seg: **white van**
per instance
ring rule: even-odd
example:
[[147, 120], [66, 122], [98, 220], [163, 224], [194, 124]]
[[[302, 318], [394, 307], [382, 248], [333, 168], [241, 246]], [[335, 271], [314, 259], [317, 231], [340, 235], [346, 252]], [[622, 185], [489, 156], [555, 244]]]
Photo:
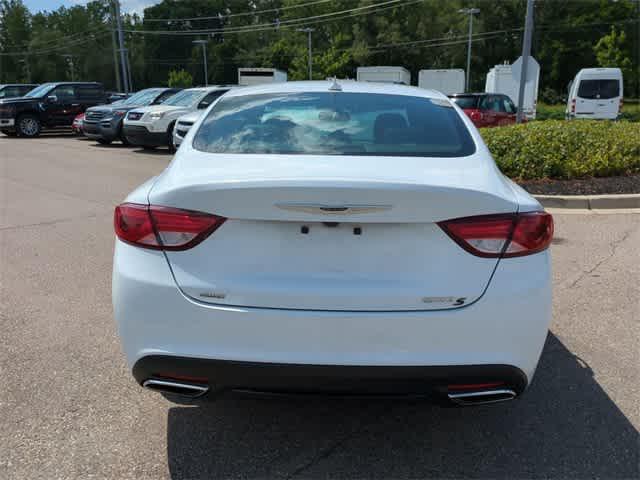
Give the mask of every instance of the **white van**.
[[620, 68], [587, 68], [579, 71], [570, 86], [566, 112], [567, 118], [610, 119], [616, 119], [621, 111], [623, 95], [623, 77]]
[[451, 95], [465, 92], [465, 71], [461, 69], [424, 69], [419, 71], [418, 80], [418, 87], [428, 89], [436, 90], [441, 92], [446, 95]]
[[406, 68], [397, 66], [373, 66], [369, 67], [357, 67], [357, 81], [377, 82], [386, 83], [390, 83], [410, 85], [411, 83], [411, 74]]

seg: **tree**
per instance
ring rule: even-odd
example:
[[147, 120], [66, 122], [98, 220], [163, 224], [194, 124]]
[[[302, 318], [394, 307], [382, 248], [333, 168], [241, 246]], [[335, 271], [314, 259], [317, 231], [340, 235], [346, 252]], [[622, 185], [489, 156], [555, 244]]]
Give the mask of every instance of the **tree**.
[[630, 47], [627, 41], [627, 37], [625, 31], [619, 31], [614, 27], [612, 27], [610, 33], [600, 38], [593, 48], [600, 67], [616, 67], [622, 70], [624, 79], [627, 86], [626, 90], [630, 92], [632, 87], [635, 83], [638, 73], [634, 71], [630, 53]]
[[169, 87], [186, 88], [192, 87], [193, 83], [193, 78], [191, 74], [183, 69], [179, 70], [172, 70], [169, 72], [168, 83], [167, 81]]

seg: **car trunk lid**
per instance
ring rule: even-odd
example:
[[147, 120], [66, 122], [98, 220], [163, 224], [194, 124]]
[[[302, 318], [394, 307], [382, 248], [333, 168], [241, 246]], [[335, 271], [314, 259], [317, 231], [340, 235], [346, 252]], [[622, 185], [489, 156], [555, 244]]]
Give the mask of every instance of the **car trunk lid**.
[[[213, 235], [191, 250], [166, 252], [177, 283], [184, 293], [202, 302], [233, 306], [320, 310], [375, 311], [425, 310], [461, 307], [475, 301], [485, 290], [497, 263], [496, 259], [476, 257], [465, 251], [443, 232], [436, 222], [452, 218], [493, 213], [511, 213], [517, 210], [513, 192], [489, 162], [480, 162], [476, 156], [451, 159], [349, 157], [242, 155], [210, 155], [190, 150], [189, 157], [179, 154], [174, 164], [159, 178], [149, 197], [150, 203], [213, 213], [229, 219]], [[177, 168], [177, 163], [189, 160], [189, 168]]]

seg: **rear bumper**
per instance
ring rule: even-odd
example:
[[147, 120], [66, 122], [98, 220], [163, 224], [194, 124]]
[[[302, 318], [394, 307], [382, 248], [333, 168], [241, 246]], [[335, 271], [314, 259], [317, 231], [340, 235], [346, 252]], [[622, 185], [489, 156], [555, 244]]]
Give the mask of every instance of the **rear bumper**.
[[[162, 252], [141, 249], [116, 241], [113, 278], [113, 299], [114, 313], [128, 363], [140, 381], [140, 372], [155, 373], [151, 359], [161, 357], [186, 375], [190, 365], [197, 366], [193, 359], [211, 360], [213, 366], [217, 361], [337, 367], [325, 371], [340, 376], [342, 367], [417, 367], [429, 369], [434, 367], [507, 365], [522, 371], [527, 382], [531, 380], [545, 341], [551, 316], [550, 256], [549, 251], [500, 262], [485, 294], [476, 302], [459, 309], [406, 312], [340, 312], [226, 307], [201, 303], [186, 296], [178, 289]], [[260, 376], [252, 374], [245, 377], [258, 381]], [[237, 373], [235, 366], [225, 371]], [[190, 359], [188, 365], [178, 357]], [[431, 377], [428, 371], [420, 377]]]
[[166, 146], [168, 145], [168, 137], [166, 132], [150, 132], [146, 127], [138, 125], [129, 125], [125, 124], [123, 128], [123, 133], [126, 138], [131, 144], [141, 146], [149, 146], [153, 147]]
[[606, 120], [616, 120], [619, 115], [617, 114], [608, 114], [586, 113], [571, 113], [568, 118], [577, 119], [592, 119], [599, 120], [597, 119]]
[[258, 362], [247, 362], [153, 355], [140, 358], [133, 367], [133, 375], [140, 385], [150, 379], [193, 378], [215, 390], [234, 389], [274, 393], [317, 393], [347, 395], [392, 395], [396, 394], [433, 395], [446, 394], [448, 385], [475, 384], [487, 382], [503, 382], [505, 388], [510, 388], [518, 395], [523, 392], [527, 384], [526, 375], [516, 367], [501, 365], [406, 366], [370, 366], [283, 364]]

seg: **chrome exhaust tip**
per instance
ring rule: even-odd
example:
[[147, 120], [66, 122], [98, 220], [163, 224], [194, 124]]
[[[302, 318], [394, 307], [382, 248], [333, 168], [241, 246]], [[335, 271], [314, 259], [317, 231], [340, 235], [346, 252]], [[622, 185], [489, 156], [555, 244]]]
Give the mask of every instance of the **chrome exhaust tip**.
[[206, 394], [209, 390], [209, 386], [173, 380], [149, 379], [144, 381], [142, 385], [145, 388], [155, 391], [177, 395], [192, 398], [196, 398]]
[[495, 403], [507, 401], [514, 399], [516, 397], [516, 393], [510, 389], [496, 389], [494, 390], [474, 391], [466, 392], [448, 393], [448, 397], [450, 401], [457, 405], [464, 406], [479, 405]]

